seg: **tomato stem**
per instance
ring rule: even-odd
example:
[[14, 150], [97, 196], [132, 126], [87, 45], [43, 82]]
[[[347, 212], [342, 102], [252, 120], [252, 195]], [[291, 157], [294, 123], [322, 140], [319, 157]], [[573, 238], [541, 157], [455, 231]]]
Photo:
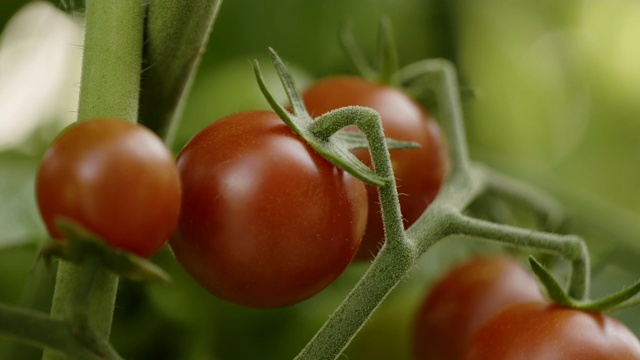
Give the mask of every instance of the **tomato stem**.
[[339, 42], [343, 50], [356, 69], [363, 78], [374, 83], [378, 76], [375, 69], [370, 65], [366, 57], [359, 46], [353, 34], [351, 22], [345, 22], [341, 27], [339, 34]]
[[386, 16], [382, 16], [380, 19], [378, 31], [378, 65], [378, 82], [382, 84], [387, 84], [392, 85], [396, 83], [396, 78], [398, 70], [398, 56], [390, 19]]
[[531, 230], [475, 219], [453, 211], [450, 215], [452, 224], [455, 228], [455, 234], [477, 237], [492, 241], [496, 241], [506, 245], [529, 248], [561, 255], [573, 263], [569, 294], [576, 299], [584, 299], [588, 291], [589, 268], [588, 259], [585, 255], [586, 248], [581, 238], [574, 235], [562, 235]]
[[50, 353], [54, 351], [61, 356], [64, 355], [74, 354], [75, 358], [87, 359], [96, 358], [91, 352], [79, 343], [78, 339], [74, 336], [64, 320], [52, 318], [46, 313], [23, 309], [24, 308], [14, 308], [6, 305], [0, 304], [0, 335], [7, 336], [27, 344], [46, 348]]
[[100, 117], [122, 118], [134, 122], [138, 119], [139, 81], [140, 79], [143, 37], [144, 9], [142, 1], [114, 0], [107, 1], [95, 0], [88, 0], [86, 6], [86, 22], [78, 116], [79, 121]]
[[452, 165], [452, 175], [457, 173], [466, 174], [470, 173], [470, 165], [461, 104], [460, 97], [460, 93], [455, 69], [451, 63], [442, 59], [428, 59], [406, 66], [398, 72], [398, 77], [404, 79], [419, 78], [423, 78], [431, 84], [431, 89], [435, 92], [439, 116], [445, 132], [449, 140]]

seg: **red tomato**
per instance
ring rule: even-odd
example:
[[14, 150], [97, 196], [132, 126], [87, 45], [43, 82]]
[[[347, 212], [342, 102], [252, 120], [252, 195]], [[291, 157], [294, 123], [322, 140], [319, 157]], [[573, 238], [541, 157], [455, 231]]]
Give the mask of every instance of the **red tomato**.
[[[401, 211], [405, 221], [405, 227], [409, 226], [418, 218], [437, 195], [448, 166], [448, 157], [437, 125], [421, 107], [398, 89], [388, 86], [371, 83], [356, 77], [334, 77], [318, 82], [303, 93], [303, 100], [311, 116], [315, 118], [327, 112], [341, 107], [358, 105], [372, 108], [380, 113], [386, 137], [420, 143], [421, 149], [390, 150], [391, 158], [400, 198]], [[369, 214], [366, 232], [357, 259], [371, 259], [376, 255], [384, 239], [384, 234], [376, 186], [367, 186], [369, 202]], [[363, 149], [354, 151], [355, 155], [366, 164], [372, 166], [368, 150]]]
[[497, 312], [513, 304], [524, 302], [544, 300], [534, 276], [521, 266], [517, 260], [507, 257], [483, 257], [473, 259], [454, 268], [435, 284], [424, 299], [416, 321], [414, 341], [416, 359], [443, 360], [455, 360], [460, 359], [465, 344], [479, 326]]
[[252, 307], [278, 307], [296, 303], [322, 290], [340, 275], [352, 259], [359, 246], [366, 225], [367, 199], [364, 184], [324, 159], [289, 129], [275, 113], [266, 111], [251, 111], [228, 116], [210, 125], [192, 139], [181, 152], [177, 162], [184, 190], [181, 216], [177, 230], [170, 243], [176, 257], [185, 269], [205, 288], [215, 295], [231, 302]]
[[48, 230], [55, 239], [63, 237], [54, 224], [58, 217], [69, 219], [98, 236], [112, 247], [128, 251], [143, 257], [149, 257], [163, 246], [174, 230], [178, 219], [181, 192], [179, 178], [173, 157], [160, 138], [143, 126], [118, 119], [96, 119], [73, 124], [58, 136], [44, 155], [36, 178], [36, 191], [39, 208]]
[[640, 343], [635, 335], [621, 323], [602, 314], [592, 313], [536, 302], [515, 305], [498, 313], [480, 327], [470, 340], [464, 353], [463, 360], [565, 360], [569, 359], [592, 360], [640, 360]]

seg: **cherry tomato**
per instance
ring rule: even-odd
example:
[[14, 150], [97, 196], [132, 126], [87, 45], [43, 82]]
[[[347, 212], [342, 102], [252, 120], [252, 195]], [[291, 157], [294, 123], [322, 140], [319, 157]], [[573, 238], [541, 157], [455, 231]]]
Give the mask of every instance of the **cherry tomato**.
[[39, 209], [49, 232], [55, 239], [63, 237], [54, 224], [57, 218], [65, 218], [74, 222], [101, 238], [112, 247], [128, 251], [142, 257], [149, 257], [163, 246], [173, 232], [178, 220], [181, 191], [178, 173], [173, 157], [160, 138], [143, 126], [119, 119], [96, 119], [73, 124], [62, 132], [54, 141], [43, 157], [36, 179], [36, 192]]
[[[305, 91], [303, 95], [303, 101], [312, 117], [317, 117], [331, 110], [346, 106], [360, 105], [372, 108], [381, 114], [383, 128], [387, 137], [420, 143], [421, 149], [390, 150], [391, 158], [400, 198], [401, 211], [405, 221], [405, 227], [410, 226], [418, 218], [437, 195], [448, 166], [448, 156], [443, 144], [438, 126], [420, 106], [398, 89], [388, 86], [371, 83], [357, 77], [334, 77], [320, 81]], [[369, 202], [369, 214], [366, 232], [360, 250], [357, 255], [357, 259], [371, 259], [376, 255], [384, 239], [384, 234], [377, 190], [375, 186], [367, 186]], [[365, 164], [372, 166], [368, 150], [362, 149], [353, 152]]]
[[423, 301], [415, 324], [414, 347], [417, 359], [441, 360], [456, 360], [461, 358], [464, 346], [478, 327], [498, 311], [516, 303], [544, 300], [535, 278], [512, 257], [479, 257], [463, 263], [450, 271], [432, 287]]
[[586, 312], [543, 303], [534, 302], [514, 305], [498, 313], [482, 325], [471, 338], [464, 352], [463, 360], [513, 360], [517, 359], [538, 360], [562, 360], [569, 359], [592, 360], [640, 360], [640, 343], [635, 335], [621, 323], [602, 314]]
[[324, 159], [289, 129], [275, 113], [267, 111], [251, 111], [231, 115], [215, 122], [195, 136], [180, 153], [177, 162], [184, 189], [182, 211], [177, 230], [170, 243], [176, 257], [191, 276], [214, 295], [240, 305], [263, 308], [284, 306], [296, 303], [322, 290], [340, 275], [355, 255], [365, 229], [367, 214], [367, 199], [364, 184]]

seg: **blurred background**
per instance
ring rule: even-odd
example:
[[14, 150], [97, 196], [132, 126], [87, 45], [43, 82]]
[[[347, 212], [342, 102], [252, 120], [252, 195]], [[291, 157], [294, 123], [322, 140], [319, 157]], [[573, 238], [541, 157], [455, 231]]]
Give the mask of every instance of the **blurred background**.
[[[456, 63], [462, 87], [472, 90], [463, 105], [472, 158], [544, 188], [562, 201], [568, 215], [563, 231], [577, 232], [586, 238], [593, 255], [593, 298], [609, 293], [640, 278], [640, 66], [640, 2], [633, 0], [502, 1], [498, 0], [336, 0], [314, 1], [290, 0], [227, 0], [222, 7], [175, 142], [176, 153], [198, 129], [223, 116], [241, 110], [268, 108], [255, 83], [250, 60], [258, 58], [273, 90], [279, 87], [267, 57], [267, 47], [273, 47], [288, 64], [301, 88], [322, 77], [354, 72], [337, 41], [339, 26], [349, 20], [364, 51], [374, 57], [379, 16], [388, 15], [393, 23], [401, 66], [426, 58], [443, 57]], [[0, 4], [0, 248], [0, 301], [13, 304], [26, 303], [43, 310], [47, 307], [54, 275], [34, 266], [38, 245], [47, 238], [35, 207], [33, 179], [38, 160], [55, 134], [75, 117], [82, 40], [81, 1], [51, 1], [48, 5], [20, 0], [3, 0]], [[166, 249], [153, 259], [176, 278], [172, 285], [121, 281], [112, 341], [127, 359], [291, 359], [306, 343], [366, 269], [368, 264], [353, 264], [338, 281], [317, 296], [292, 307], [273, 310], [251, 310], [224, 303], [205, 292], [186, 276]], [[433, 248], [382, 305], [344, 354], [350, 359], [410, 359], [412, 316], [433, 279], [452, 264], [472, 254], [497, 250], [481, 242], [449, 238]], [[531, 226], [525, 211], [503, 203], [503, 221]], [[640, 310], [633, 309], [614, 314], [640, 335]], [[0, 341], [0, 351], [14, 351], [8, 342]], [[24, 360], [38, 354], [24, 350]]]

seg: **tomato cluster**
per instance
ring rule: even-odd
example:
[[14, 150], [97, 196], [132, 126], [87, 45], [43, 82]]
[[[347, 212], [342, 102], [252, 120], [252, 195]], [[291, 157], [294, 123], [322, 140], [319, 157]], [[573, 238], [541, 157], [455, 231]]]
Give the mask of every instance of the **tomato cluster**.
[[[202, 286], [217, 296], [238, 304], [254, 307], [274, 307], [294, 304], [322, 290], [342, 273], [360, 249], [360, 257], [374, 256], [384, 237], [376, 187], [365, 187], [364, 183], [327, 161], [290, 130], [273, 111], [249, 111], [228, 116], [205, 128], [186, 145], [177, 158], [177, 166], [160, 140], [142, 126], [115, 119], [98, 119], [76, 124], [59, 136], [46, 154], [38, 174], [37, 191], [40, 210], [53, 237], [62, 237], [55, 224], [57, 218], [67, 218], [104, 240], [110, 246], [148, 258], [168, 240], [178, 261]], [[402, 195], [401, 206], [407, 224], [414, 222], [436, 195], [445, 173], [447, 160], [438, 129], [423, 109], [398, 89], [352, 77], [338, 77], [322, 81], [306, 91], [302, 99], [313, 116], [349, 105], [369, 106], [380, 112], [386, 136], [419, 143], [422, 148], [391, 152], [392, 161]], [[372, 164], [367, 150], [355, 153], [366, 165]], [[365, 245], [360, 246], [366, 228]]]
[[484, 257], [470, 260], [454, 268], [435, 284], [423, 301], [417, 317], [414, 339], [415, 354], [417, 359], [444, 360], [503, 360], [530, 359], [534, 360], [567, 359], [605, 360], [609, 359], [640, 360], [640, 343], [633, 333], [619, 322], [600, 313], [590, 313], [551, 304], [545, 301], [538, 287], [536, 279], [514, 259], [503, 257]]
[[[170, 243], [176, 257], [183, 266], [201, 285], [220, 298], [242, 305], [254, 307], [274, 307], [294, 304], [322, 290], [342, 273], [355, 256], [368, 257], [376, 253], [384, 236], [375, 187], [364, 187], [363, 183], [333, 165], [316, 153], [287, 127], [274, 112], [252, 111], [232, 115], [217, 121], [199, 133], [187, 144], [178, 157], [178, 166], [184, 187], [181, 216], [177, 230]], [[402, 211], [409, 223], [414, 222], [435, 196], [444, 176], [447, 160], [438, 129], [423, 110], [406, 95], [395, 88], [371, 83], [356, 77], [330, 78], [313, 86], [303, 94], [303, 101], [310, 114], [315, 117], [341, 107], [353, 105], [368, 106], [380, 112], [384, 129], [389, 137], [420, 143], [421, 149], [396, 151], [391, 154], [401, 191], [406, 194], [401, 201]], [[365, 164], [372, 164], [367, 151], [360, 151], [355, 153]], [[365, 233], [364, 244], [359, 244]]]

